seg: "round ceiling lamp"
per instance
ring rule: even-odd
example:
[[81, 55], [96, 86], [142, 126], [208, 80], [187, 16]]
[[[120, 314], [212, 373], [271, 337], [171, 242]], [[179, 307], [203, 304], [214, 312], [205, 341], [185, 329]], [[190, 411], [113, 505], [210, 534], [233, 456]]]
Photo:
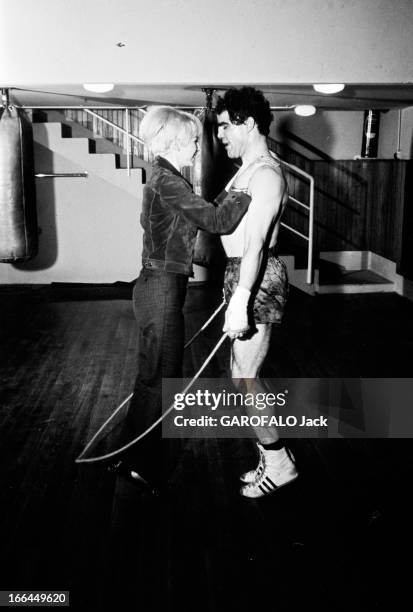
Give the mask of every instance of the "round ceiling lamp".
[[313, 86], [314, 90], [320, 93], [327, 94], [332, 94], [337, 93], [343, 90], [345, 86], [344, 84], [340, 84], [336, 83], [335, 84], [329, 83], [331, 84], [314, 84]]
[[110, 91], [114, 89], [114, 84], [108, 83], [86, 83], [82, 86], [88, 91], [90, 91], [96, 93], [105, 93]]
[[295, 114], [300, 115], [298, 116], [306, 117], [314, 115], [316, 112], [316, 107], [312, 105], [297, 105], [294, 110]]

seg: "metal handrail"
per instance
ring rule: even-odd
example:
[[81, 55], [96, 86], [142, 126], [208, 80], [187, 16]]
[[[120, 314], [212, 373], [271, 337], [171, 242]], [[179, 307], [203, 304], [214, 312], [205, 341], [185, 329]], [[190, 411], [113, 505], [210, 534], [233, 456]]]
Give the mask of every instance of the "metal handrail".
[[60, 177], [65, 178], [88, 178], [88, 173], [89, 172], [85, 171], [84, 172], [76, 173], [39, 173], [35, 174], [36, 179], [37, 178], [56, 178]]
[[123, 110], [127, 109], [132, 110], [139, 110], [143, 112], [147, 112], [145, 110], [148, 106], [114, 106], [116, 105], [108, 106], [93, 106], [87, 105], [55, 106], [33, 105], [32, 106], [26, 105], [18, 105], [12, 104], [13, 107], [25, 110], [84, 110], [88, 109], [93, 110]]
[[310, 208], [309, 205], [305, 204], [299, 200], [290, 195], [289, 198], [292, 201], [298, 205], [299, 205], [307, 210], [311, 209]]
[[306, 280], [307, 284], [311, 284], [313, 275], [313, 264], [314, 220], [314, 178], [309, 174], [298, 167], [279, 158], [277, 159], [292, 172], [300, 175], [309, 181], [310, 187], [309, 203], [308, 205], [289, 195], [289, 199], [309, 211], [309, 221], [308, 236], [302, 233], [283, 222], [280, 223], [284, 227], [295, 234], [308, 241], [307, 254], [307, 271]]
[[131, 162], [130, 158], [131, 154], [130, 143], [131, 140], [145, 146], [144, 141], [138, 137], [130, 133], [129, 128], [129, 112], [127, 108], [124, 109], [126, 114], [126, 122], [127, 128], [126, 130], [120, 127], [111, 121], [107, 119], [87, 108], [83, 110], [88, 114], [96, 118], [100, 121], [110, 126], [115, 130], [127, 136], [128, 140], [127, 151], [127, 172], [130, 177], [130, 172]]
[[[115, 106], [117, 105], [107, 106], [100, 105], [98, 106], [83, 105], [61, 106], [27, 105], [21, 105], [11, 104], [16, 108], [29, 110], [33, 109], [54, 110], [70, 110], [77, 109], [75, 110], [90, 109], [113, 110], [122, 110], [126, 109], [133, 110], [141, 110], [145, 112], [148, 107], [154, 105]], [[205, 105], [198, 106], [180, 105], [174, 105], [174, 108], [182, 110], [205, 110]], [[288, 111], [296, 108], [296, 105], [286, 105], [284, 106], [271, 106], [270, 111]]]
[[127, 136], [128, 138], [133, 140], [138, 143], [143, 145], [145, 144], [143, 140], [120, 127], [111, 121], [106, 119], [103, 117], [92, 111], [88, 109], [82, 109], [88, 114], [98, 119], [104, 123], [110, 125], [111, 127]]

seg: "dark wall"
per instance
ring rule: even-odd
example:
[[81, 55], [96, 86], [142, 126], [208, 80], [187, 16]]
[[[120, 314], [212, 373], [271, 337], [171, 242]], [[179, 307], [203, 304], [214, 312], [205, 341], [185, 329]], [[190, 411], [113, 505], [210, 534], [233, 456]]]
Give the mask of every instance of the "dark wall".
[[[402, 275], [411, 267], [412, 249], [407, 239], [412, 235], [413, 223], [413, 215], [410, 204], [413, 194], [412, 161], [373, 160], [317, 161], [304, 161], [297, 159], [291, 161], [314, 176], [315, 182], [315, 251], [354, 250], [370, 250], [397, 263]], [[291, 204], [286, 215], [286, 221], [306, 232], [308, 227], [306, 215], [295, 205]], [[302, 201], [308, 201], [308, 185], [299, 178], [288, 177], [290, 192]]]

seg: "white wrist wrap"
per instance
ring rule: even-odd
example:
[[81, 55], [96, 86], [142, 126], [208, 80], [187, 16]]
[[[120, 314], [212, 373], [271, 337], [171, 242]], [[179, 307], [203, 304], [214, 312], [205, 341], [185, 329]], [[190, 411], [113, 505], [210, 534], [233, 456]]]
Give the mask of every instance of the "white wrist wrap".
[[243, 287], [238, 285], [230, 301], [229, 307], [232, 310], [243, 312], [242, 311], [247, 309], [248, 304], [251, 292], [247, 289]]
[[238, 286], [231, 299], [228, 306], [224, 331], [239, 331], [249, 329], [247, 309], [251, 292], [247, 289], [241, 286]]

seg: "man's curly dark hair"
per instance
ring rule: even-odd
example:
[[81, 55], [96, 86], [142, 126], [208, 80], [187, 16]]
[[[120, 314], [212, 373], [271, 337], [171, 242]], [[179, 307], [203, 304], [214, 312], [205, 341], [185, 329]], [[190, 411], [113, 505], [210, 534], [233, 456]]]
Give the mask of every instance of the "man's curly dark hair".
[[261, 91], [251, 87], [243, 87], [239, 89], [232, 88], [226, 91], [225, 95], [218, 98], [215, 110], [216, 114], [220, 114], [228, 110], [229, 117], [232, 123], [236, 125], [240, 125], [246, 121], [248, 117], [252, 117], [255, 121], [259, 131], [263, 136], [268, 136], [270, 125], [273, 119], [269, 103], [266, 99]]

